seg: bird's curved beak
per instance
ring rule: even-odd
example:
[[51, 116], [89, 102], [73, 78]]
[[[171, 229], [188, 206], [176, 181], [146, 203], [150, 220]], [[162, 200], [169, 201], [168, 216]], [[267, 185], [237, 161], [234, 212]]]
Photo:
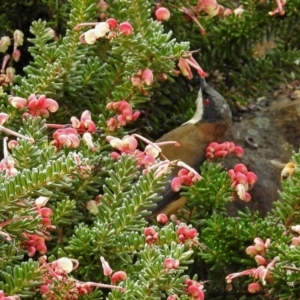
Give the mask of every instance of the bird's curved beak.
[[207, 85], [208, 85], [204, 78], [201, 76], [200, 77], [200, 87], [202, 91]]

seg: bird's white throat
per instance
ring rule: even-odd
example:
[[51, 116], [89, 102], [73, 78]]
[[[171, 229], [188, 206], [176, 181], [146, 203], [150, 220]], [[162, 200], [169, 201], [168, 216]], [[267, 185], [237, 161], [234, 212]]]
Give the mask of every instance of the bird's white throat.
[[182, 124], [182, 125], [189, 124], [195, 124], [201, 120], [203, 115], [203, 100], [202, 89], [200, 89], [198, 95], [196, 102], [196, 111], [193, 117], [188, 121]]

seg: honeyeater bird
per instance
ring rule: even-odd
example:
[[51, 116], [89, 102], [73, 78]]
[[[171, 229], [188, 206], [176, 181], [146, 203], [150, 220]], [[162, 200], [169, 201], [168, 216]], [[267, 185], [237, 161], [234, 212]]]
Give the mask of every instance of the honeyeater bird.
[[[191, 119], [180, 126], [162, 136], [157, 142], [172, 141], [177, 141], [180, 145], [178, 148], [173, 145], [161, 145], [162, 152], [167, 159], [171, 161], [176, 160], [181, 160], [197, 171], [206, 158], [206, 147], [213, 141], [217, 142], [221, 141], [225, 133], [231, 124], [232, 118], [231, 110], [222, 95], [209, 85], [206, 82], [203, 78], [200, 78], [200, 88], [196, 102], [196, 111], [194, 115]], [[171, 185], [168, 185], [163, 193], [163, 198], [152, 211], [152, 216], [162, 213], [169, 215], [175, 213], [186, 204], [186, 197], [180, 197], [180, 192], [175, 192], [171, 189]], [[172, 172], [169, 178], [170, 180], [177, 175], [180, 168], [177, 166], [172, 169]]]

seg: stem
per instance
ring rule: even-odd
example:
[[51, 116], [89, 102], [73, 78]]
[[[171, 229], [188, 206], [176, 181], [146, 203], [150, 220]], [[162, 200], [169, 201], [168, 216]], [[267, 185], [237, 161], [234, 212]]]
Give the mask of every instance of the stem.
[[27, 137], [18, 133], [7, 128], [1, 125], [0, 126], [0, 131], [2, 131], [8, 134], [13, 135], [17, 137], [19, 137], [29, 141], [31, 143], [35, 142], [34, 141], [34, 139], [32, 138]]

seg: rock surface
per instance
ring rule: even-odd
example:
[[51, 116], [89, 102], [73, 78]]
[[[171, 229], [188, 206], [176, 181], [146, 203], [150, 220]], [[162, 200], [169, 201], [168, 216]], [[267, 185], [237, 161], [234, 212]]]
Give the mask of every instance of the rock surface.
[[[280, 199], [278, 192], [281, 188], [280, 177], [282, 166], [275, 166], [272, 160], [280, 161], [284, 165], [291, 159], [292, 150], [299, 151], [300, 141], [300, 97], [296, 99], [292, 100], [283, 94], [274, 99], [269, 99], [263, 98], [257, 104], [255, 109], [249, 110], [240, 115], [240, 120], [234, 122], [230, 130], [226, 136], [226, 140], [234, 141], [236, 145], [242, 146], [245, 150], [245, 155], [240, 159], [232, 158], [226, 159], [225, 167], [230, 168], [239, 162], [245, 164], [249, 170], [255, 172], [258, 177], [258, 181], [250, 192], [252, 199], [247, 205], [251, 210], [259, 210], [262, 216], [271, 210], [273, 201]], [[246, 205], [240, 201], [235, 201], [233, 206], [229, 208], [230, 214], [235, 214], [237, 210], [242, 208]]]

